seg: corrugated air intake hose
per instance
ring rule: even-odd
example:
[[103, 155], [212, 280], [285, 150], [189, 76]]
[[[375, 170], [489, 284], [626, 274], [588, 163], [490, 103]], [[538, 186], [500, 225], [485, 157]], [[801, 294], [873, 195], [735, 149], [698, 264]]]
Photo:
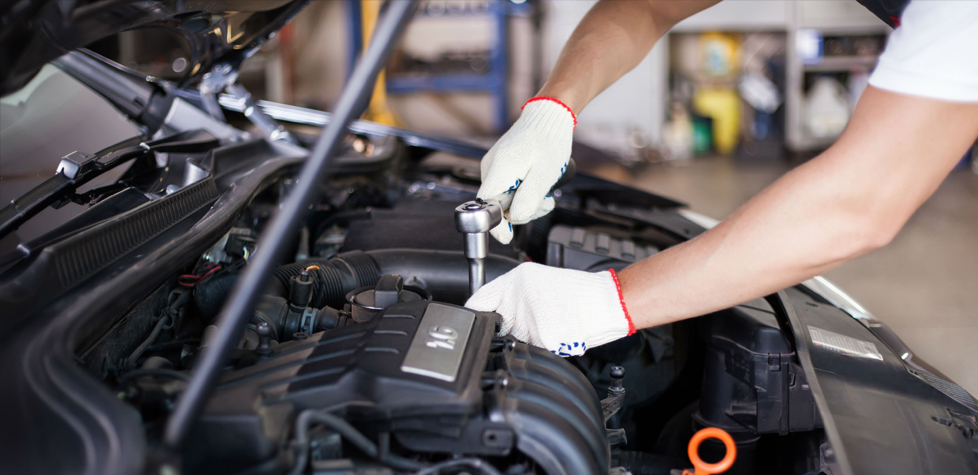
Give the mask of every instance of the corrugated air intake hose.
[[[342, 309], [346, 293], [361, 287], [375, 285], [381, 275], [395, 274], [403, 276], [405, 284], [421, 287], [431, 292], [435, 300], [463, 305], [468, 296], [468, 263], [461, 251], [447, 251], [404, 249], [388, 249], [369, 251], [351, 251], [329, 259], [311, 259], [279, 267], [274, 273], [274, 279], [267, 293], [287, 298], [291, 278], [307, 270], [314, 282], [312, 299], [309, 305], [318, 308], [325, 306]], [[516, 260], [490, 254], [486, 260], [487, 282], [514, 268], [520, 263]]]

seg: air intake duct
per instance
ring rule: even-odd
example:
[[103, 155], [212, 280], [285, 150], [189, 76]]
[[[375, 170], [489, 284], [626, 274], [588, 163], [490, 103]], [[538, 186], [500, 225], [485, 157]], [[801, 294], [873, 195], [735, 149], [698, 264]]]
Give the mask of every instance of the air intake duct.
[[[401, 275], [406, 285], [421, 287], [431, 293], [436, 301], [463, 305], [468, 296], [468, 263], [461, 251], [449, 251], [402, 249], [383, 250], [346, 252], [330, 259], [311, 259], [279, 267], [274, 273], [274, 279], [267, 293], [288, 298], [291, 279], [305, 270], [314, 281], [313, 290], [309, 306], [319, 308], [323, 307], [342, 308], [347, 293], [358, 288], [375, 285], [381, 275]], [[520, 263], [516, 260], [491, 254], [487, 259], [487, 282], [514, 268]]]

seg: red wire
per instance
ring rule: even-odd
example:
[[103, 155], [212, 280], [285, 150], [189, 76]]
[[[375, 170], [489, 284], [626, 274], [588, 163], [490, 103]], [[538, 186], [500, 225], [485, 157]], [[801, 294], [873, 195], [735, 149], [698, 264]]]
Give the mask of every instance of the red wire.
[[201, 276], [199, 280], [202, 280], [219, 270], [223, 267], [219, 265], [213, 268], [203, 275]]
[[222, 268], [222, 266], [218, 265], [211, 268], [205, 273], [203, 275], [199, 276], [192, 274], [186, 274], [178, 276], [178, 284], [185, 287], [194, 287], [215, 272]]

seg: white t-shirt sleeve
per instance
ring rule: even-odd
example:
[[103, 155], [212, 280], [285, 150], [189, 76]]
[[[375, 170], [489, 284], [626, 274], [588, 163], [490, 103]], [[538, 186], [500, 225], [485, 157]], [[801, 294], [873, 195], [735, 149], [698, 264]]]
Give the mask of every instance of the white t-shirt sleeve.
[[950, 1], [912, 0], [901, 15], [901, 25], [890, 36], [887, 45], [869, 82], [872, 86], [893, 92], [944, 100], [962, 102], [978, 102], [978, 0], [954, 0]]

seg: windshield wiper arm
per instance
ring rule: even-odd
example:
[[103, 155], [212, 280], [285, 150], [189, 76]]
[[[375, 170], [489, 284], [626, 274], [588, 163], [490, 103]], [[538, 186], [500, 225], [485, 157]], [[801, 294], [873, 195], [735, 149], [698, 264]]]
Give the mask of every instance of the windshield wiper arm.
[[197, 153], [209, 150], [219, 145], [218, 139], [204, 130], [191, 130], [168, 136], [157, 140], [145, 142], [139, 137], [134, 137], [115, 144], [93, 155], [88, 155], [77, 152], [73, 152], [62, 159], [55, 175], [35, 187], [0, 210], [0, 239], [18, 228], [25, 222], [42, 211], [47, 206], [61, 207], [73, 198], [77, 189], [101, 174], [125, 162], [153, 152], [172, 153]]

